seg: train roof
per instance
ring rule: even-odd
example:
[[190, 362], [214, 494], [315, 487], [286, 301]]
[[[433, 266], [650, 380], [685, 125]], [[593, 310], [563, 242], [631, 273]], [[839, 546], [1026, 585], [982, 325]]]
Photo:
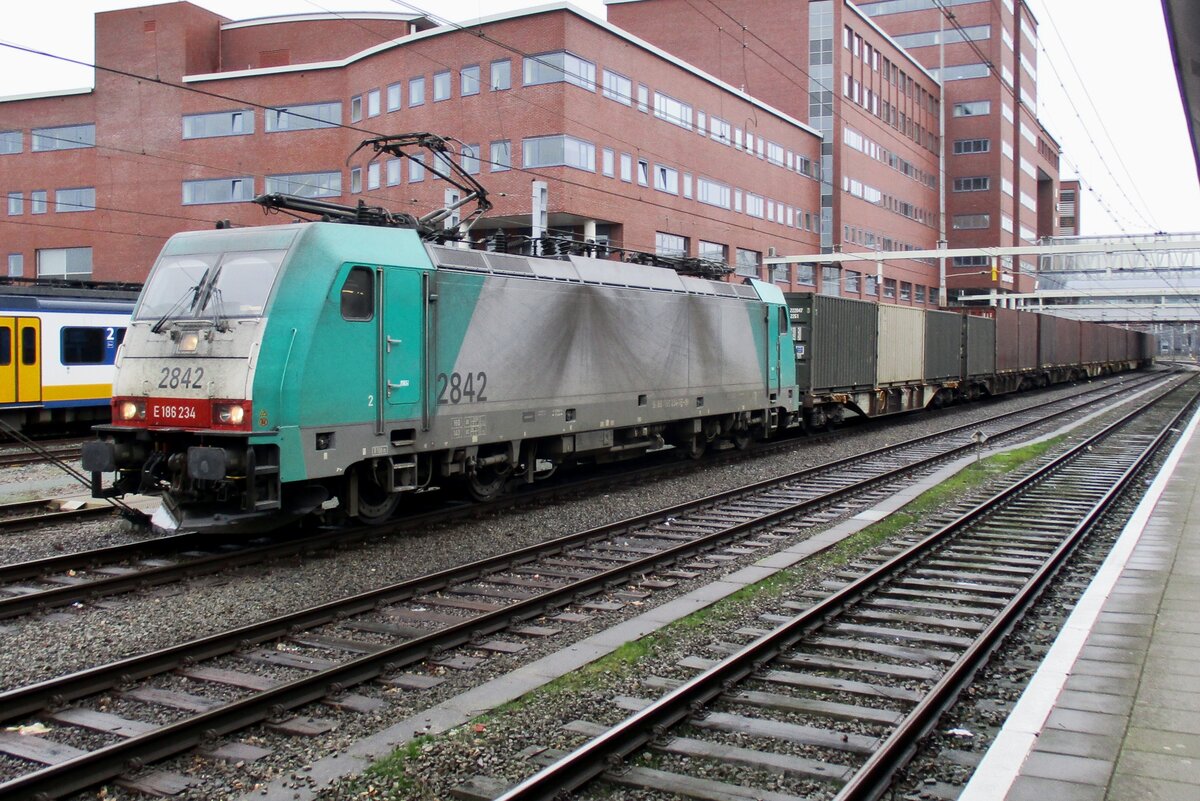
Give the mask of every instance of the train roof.
[[562, 259], [552, 259], [443, 246], [427, 245], [431, 259], [436, 266], [485, 273], [572, 283], [594, 284], [629, 288], [759, 300], [759, 295], [754, 286], [682, 275], [670, 269], [573, 255]]
[[111, 299], [99, 298], [93, 299], [12, 294], [0, 293], [0, 313], [11, 311], [20, 312], [50, 311], [63, 312], [83, 312], [121, 314], [126, 315], [130, 314], [134, 305], [134, 299]]

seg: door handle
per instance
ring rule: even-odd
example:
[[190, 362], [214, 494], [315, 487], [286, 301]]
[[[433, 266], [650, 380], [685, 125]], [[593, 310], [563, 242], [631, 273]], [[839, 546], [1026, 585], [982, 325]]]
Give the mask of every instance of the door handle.
[[396, 339], [386, 335], [385, 339], [387, 348], [387, 352], [390, 353], [393, 345], [398, 345], [402, 343], [402, 339]]

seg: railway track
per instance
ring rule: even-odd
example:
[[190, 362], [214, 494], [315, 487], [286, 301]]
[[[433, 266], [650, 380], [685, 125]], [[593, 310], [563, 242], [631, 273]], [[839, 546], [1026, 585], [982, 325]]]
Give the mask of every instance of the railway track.
[[[182, 534], [0, 566], [0, 620], [221, 572], [319, 551], [479, 513], [481, 507], [454, 505], [411, 516], [389, 528], [326, 529], [302, 536], [287, 532], [253, 540], [217, 538], [211, 535]], [[1045, 420], [1054, 419], [1129, 392], [1156, 379], [1152, 376], [1141, 381], [1128, 382], [996, 417], [991, 420], [954, 427], [938, 435], [921, 438], [836, 464], [816, 467], [777, 479], [781, 485], [803, 483], [807, 486], [794, 498], [815, 497], [838, 486], [821, 474], [850, 464], [856, 459], [878, 458], [886, 452], [898, 455], [899, 464], [913, 456], [899, 456], [909, 450], [932, 463], [945, 455], [942, 440], [980, 431], [990, 439], [1022, 431]], [[517, 504], [613, 482], [613, 477], [590, 478], [505, 499], [504, 504]], [[617, 481], [646, 480], [661, 476], [663, 471], [678, 469], [678, 465], [654, 465], [619, 477]], [[65, 511], [62, 518], [36, 514], [16, 520], [11, 525], [25, 527], [66, 518]], [[111, 513], [105, 507], [73, 514]], [[683, 514], [685, 510], [669, 510], [662, 515]], [[0, 517], [0, 532], [10, 524]]]
[[83, 505], [76, 507], [66, 504], [57, 499], [37, 499], [4, 504], [0, 504], [0, 533], [11, 533], [50, 524], [60, 524], [75, 520], [114, 514], [114, 507], [106, 505]]
[[[954, 453], [974, 449], [977, 424], [938, 436], [958, 443], [934, 447], [927, 437], [886, 449], [869, 460], [858, 457], [835, 464], [845, 476], [838, 486], [818, 485], [835, 467], [828, 465], [690, 504], [606, 526], [157, 651], [0, 693], [0, 718], [16, 726], [50, 722], [55, 737], [0, 735], [0, 750], [13, 762], [44, 767], [17, 774], [9, 763], [0, 797], [61, 796], [124, 773], [130, 765], [158, 759], [268, 719], [287, 730], [284, 712], [315, 700], [365, 710], [371, 700], [347, 693], [348, 688], [376, 678], [397, 687], [429, 686], [430, 675], [406, 670], [427, 660], [454, 659], [451, 650], [466, 645], [486, 651], [518, 651], [525, 640], [551, 636], [574, 621], [621, 605], [598, 596], [635, 601], [736, 558], [736, 554], [765, 549], [768, 541], [795, 535], [833, 503], [875, 492]], [[172, 710], [173, 722], [151, 724], [137, 715], [148, 706]], [[72, 744], [73, 733], [86, 729], [102, 742], [87, 749]], [[1026, 428], [1048, 419], [1045, 409], [1028, 412], [1019, 427]], [[267, 666], [270, 679], [257, 672]]]
[[72, 461], [80, 458], [82, 447], [81, 441], [78, 437], [72, 439], [48, 441], [36, 444], [45, 452], [37, 452], [14, 445], [0, 451], [0, 467], [9, 467], [40, 463], [46, 461], [48, 455], [60, 461]]
[[[696, 671], [689, 679], [650, 677], [643, 684], [654, 697], [617, 697], [613, 704], [630, 715], [613, 727], [575, 720], [566, 730], [589, 739], [573, 751], [527, 754], [545, 768], [499, 796], [498, 801], [557, 800], [597, 779], [620, 785], [705, 798], [748, 798], [747, 786], [732, 787], [713, 777], [732, 764], [767, 777], [788, 777], [770, 789], [750, 790], [754, 798], [793, 801], [801, 797], [861, 801], [883, 797], [916, 748], [1083, 541], [1195, 405], [1197, 394], [1193, 382], [1150, 406], [1131, 413], [864, 574], [846, 578], [846, 583], [771, 630], [745, 632], [758, 638], [719, 661], [692, 658], [683, 665]], [[810, 788], [813, 781], [827, 789], [816, 794], [789, 792], [789, 788]]]

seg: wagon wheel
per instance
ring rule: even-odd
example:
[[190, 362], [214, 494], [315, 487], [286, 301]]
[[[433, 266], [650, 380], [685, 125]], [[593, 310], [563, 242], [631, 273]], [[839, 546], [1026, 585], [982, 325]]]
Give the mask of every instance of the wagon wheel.
[[742, 428], [734, 431], [731, 436], [731, 442], [738, 451], [745, 451], [751, 446], [752, 442], [751, 432], [748, 429]]
[[357, 519], [366, 525], [380, 525], [392, 517], [400, 502], [400, 493], [391, 493], [380, 485], [373, 471], [365, 465], [361, 465], [357, 471], [358, 485], [358, 508]]
[[469, 472], [466, 478], [467, 493], [475, 500], [484, 503], [493, 501], [504, 493], [511, 470], [511, 465], [506, 464], [502, 465], [489, 465]]
[[689, 438], [687, 442], [683, 445], [684, 452], [689, 459], [697, 460], [703, 457], [707, 448], [707, 442], [702, 434], [695, 434]]

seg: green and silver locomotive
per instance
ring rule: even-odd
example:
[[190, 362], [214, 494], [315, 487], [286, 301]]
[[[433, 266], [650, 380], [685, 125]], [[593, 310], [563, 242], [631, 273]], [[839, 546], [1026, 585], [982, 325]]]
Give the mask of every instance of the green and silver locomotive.
[[[548, 259], [430, 244], [413, 228], [314, 221], [303, 224], [181, 233], [168, 240], [144, 287], [118, 358], [112, 399], [113, 420], [84, 451], [84, 468], [93, 472], [94, 494], [149, 493], [164, 497], [159, 522], [168, 528], [267, 528], [312, 512], [376, 523], [391, 516], [408, 494], [459, 483], [478, 500], [493, 498], [515, 483], [536, 481], [571, 461], [612, 459], [672, 445], [697, 453], [717, 441], [741, 446], [794, 420], [798, 409], [792, 336], [783, 295], [775, 286], [754, 281], [740, 285], [677, 274], [672, 270], [578, 256]], [[116, 472], [111, 487], [100, 486], [102, 472]]]

